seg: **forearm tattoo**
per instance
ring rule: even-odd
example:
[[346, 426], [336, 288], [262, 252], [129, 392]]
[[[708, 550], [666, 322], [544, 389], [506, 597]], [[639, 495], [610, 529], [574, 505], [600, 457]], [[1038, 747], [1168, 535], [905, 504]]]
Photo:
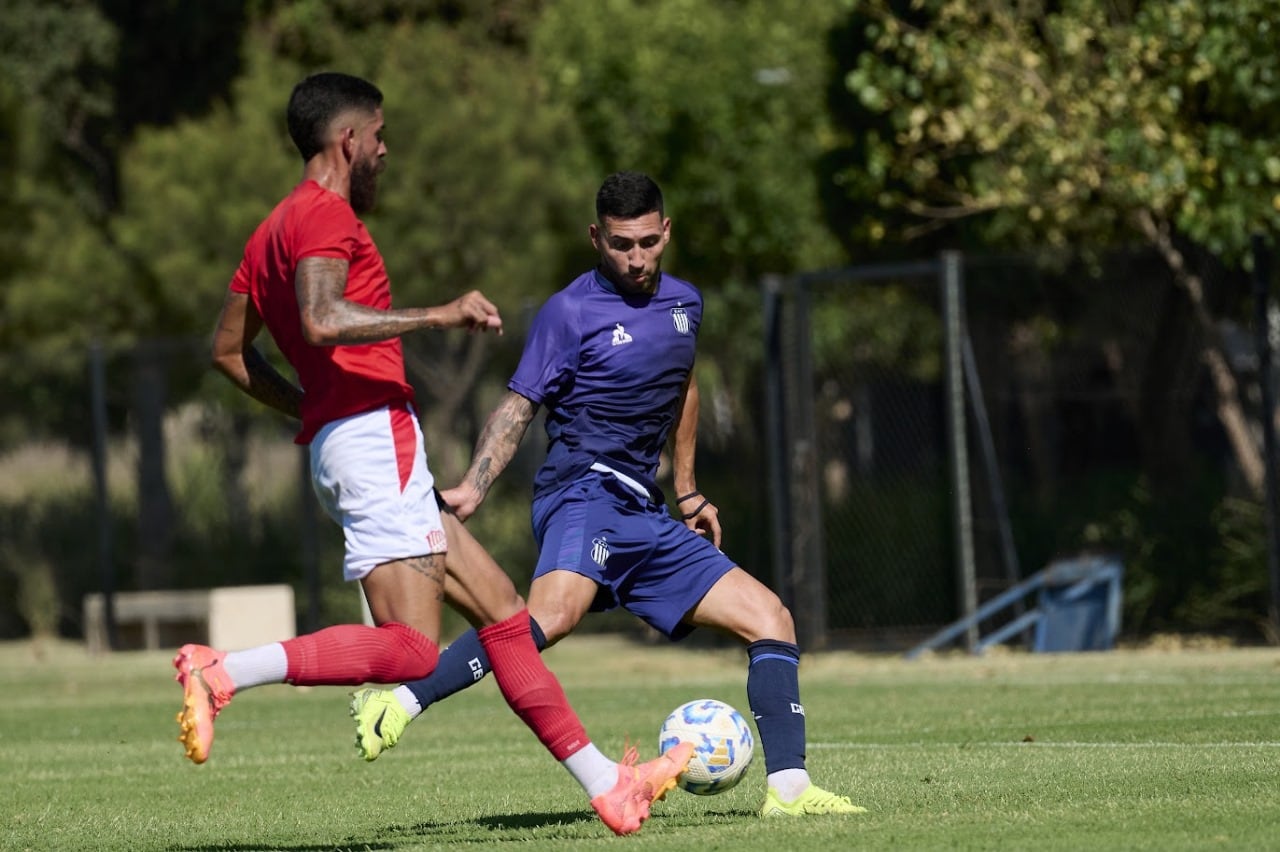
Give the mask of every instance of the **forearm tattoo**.
[[487, 494], [492, 485], [496, 475], [492, 470], [492, 459], [487, 456], [478, 460], [473, 478], [476, 489], [482, 494]]
[[253, 398], [289, 416], [299, 418], [302, 390], [287, 379], [253, 346], [244, 351], [244, 361], [248, 379], [248, 385], [245, 389]]
[[348, 270], [348, 262], [335, 258], [308, 257], [299, 262], [295, 285], [300, 313], [306, 324], [325, 329], [327, 333], [325, 343], [331, 345], [359, 344], [389, 339], [427, 326], [428, 310], [421, 308], [381, 310], [347, 300], [345, 294]]
[[508, 394], [493, 412], [487, 421], [478, 442], [475, 457], [469, 477], [473, 485], [482, 496], [487, 494], [494, 481], [513, 458], [536, 411], [536, 406], [526, 398], [513, 392]]

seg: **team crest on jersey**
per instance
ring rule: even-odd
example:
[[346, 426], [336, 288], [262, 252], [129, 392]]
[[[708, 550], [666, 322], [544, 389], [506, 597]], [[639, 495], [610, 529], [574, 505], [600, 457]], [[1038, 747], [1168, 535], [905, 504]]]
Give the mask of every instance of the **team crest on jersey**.
[[603, 536], [593, 539], [592, 544], [591, 558], [599, 565], [603, 567], [606, 563], [609, 556], [608, 542]]
[[682, 307], [677, 307], [670, 310], [675, 330], [682, 335], [690, 333], [690, 325], [687, 311]]

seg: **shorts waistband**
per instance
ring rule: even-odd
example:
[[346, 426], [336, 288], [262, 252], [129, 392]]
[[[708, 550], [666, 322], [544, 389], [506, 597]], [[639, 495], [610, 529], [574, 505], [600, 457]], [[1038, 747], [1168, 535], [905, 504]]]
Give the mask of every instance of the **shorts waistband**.
[[651, 501], [652, 497], [648, 489], [635, 479], [596, 460], [589, 468], [594, 471], [608, 473], [615, 477], [617, 480], [635, 492], [646, 501]]

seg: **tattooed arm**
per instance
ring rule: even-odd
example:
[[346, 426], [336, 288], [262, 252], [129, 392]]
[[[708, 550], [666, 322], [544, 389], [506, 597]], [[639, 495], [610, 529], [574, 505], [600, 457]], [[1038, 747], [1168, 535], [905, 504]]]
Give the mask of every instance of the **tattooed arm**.
[[478, 440], [470, 468], [459, 485], [441, 493], [442, 498], [463, 522], [473, 514], [485, 498], [493, 482], [513, 458], [537, 410], [537, 405], [527, 398], [510, 390], [490, 415]]
[[247, 295], [228, 291], [214, 335], [211, 354], [214, 367], [224, 374], [243, 392], [274, 409], [295, 418], [300, 418], [300, 402], [304, 392], [276, 370], [252, 343], [263, 326], [261, 317]]
[[474, 331], [493, 330], [502, 333], [502, 321], [496, 307], [478, 291], [472, 291], [446, 304], [432, 307], [381, 310], [347, 300], [344, 295], [347, 281], [348, 263], [338, 258], [308, 257], [300, 260], [295, 276], [295, 287], [304, 337], [311, 345], [324, 346], [367, 343], [396, 337], [411, 331], [429, 328], [464, 328]]

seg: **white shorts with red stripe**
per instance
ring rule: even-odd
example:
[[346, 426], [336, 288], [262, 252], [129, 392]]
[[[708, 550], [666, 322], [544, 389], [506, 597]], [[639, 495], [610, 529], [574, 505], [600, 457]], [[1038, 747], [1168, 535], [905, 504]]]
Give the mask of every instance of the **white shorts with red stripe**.
[[345, 544], [344, 579], [359, 580], [381, 563], [448, 550], [434, 489], [434, 478], [429, 470], [420, 426], [414, 412], [404, 405], [385, 407], [330, 422], [321, 428], [309, 446], [313, 485], [324, 510], [343, 528]]

